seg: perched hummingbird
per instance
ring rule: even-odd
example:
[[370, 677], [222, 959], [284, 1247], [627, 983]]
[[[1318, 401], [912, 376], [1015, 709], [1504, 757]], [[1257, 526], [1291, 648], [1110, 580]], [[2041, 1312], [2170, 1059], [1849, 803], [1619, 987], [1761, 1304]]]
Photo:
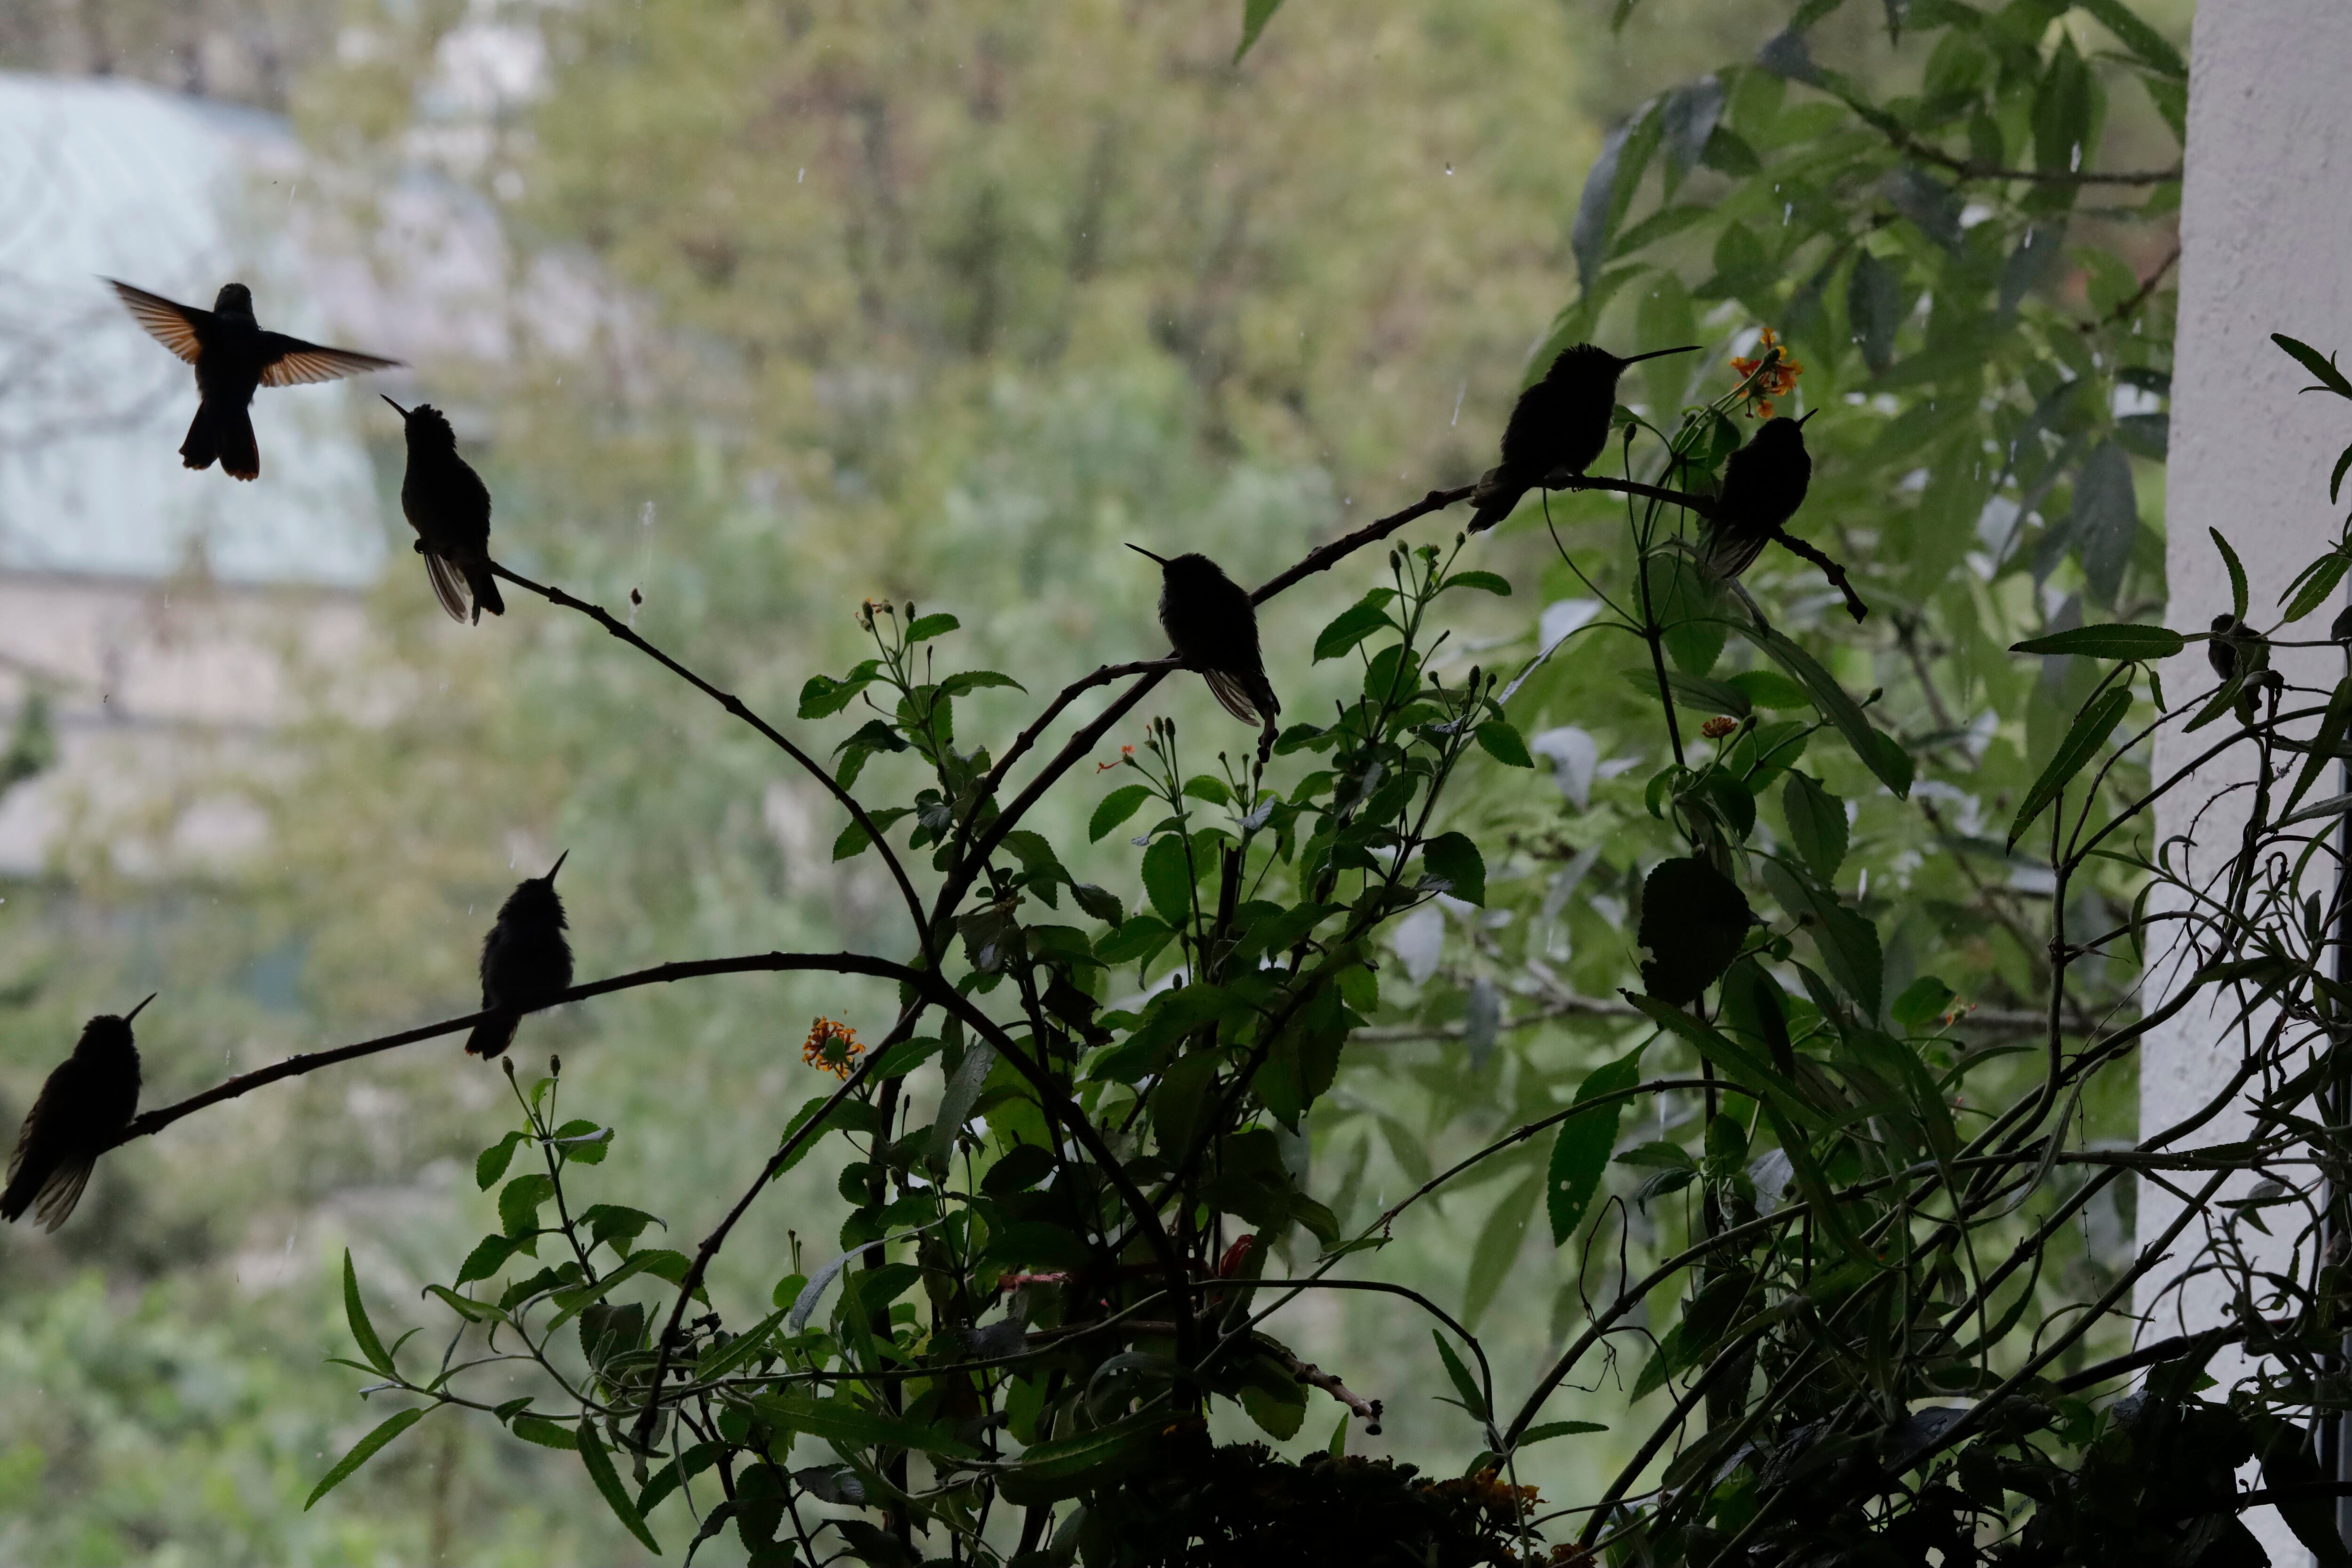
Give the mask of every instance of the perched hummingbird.
[[1649, 358], [1696, 351], [1701, 345], [1687, 345], [1621, 358], [1588, 342], [1569, 346], [1557, 356], [1543, 378], [1522, 391], [1501, 437], [1501, 463], [1483, 476], [1472, 499], [1476, 506], [1469, 531], [1484, 531], [1508, 516], [1526, 489], [1540, 484], [1556, 470], [1580, 475], [1606, 447], [1619, 378], [1626, 367]]
[[117, 1142], [135, 1114], [141, 1084], [140, 1062], [131, 1022], [154, 996], [151, 994], [126, 1016], [101, 1015], [89, 1018], [71, 1056], [51, 1072], [25, 1122], [9, 1163], [5, 1191], [0, 1194], [0, 1217], [14, 1223], [30, 1207], [46, 1230], [54, 1233], [73, 1212], [99, 1157]]
[[419, 536], [415, 547], [427, 563], [429, 579], [440, 605], [452, 619], [466, 623], [470, 591], [472, 622], [477, 625], [483, 609], [502, 616], [504, 605], [487, 552], [492, 500], [483, 481], [457, 451], [454, 433], [445, 415], [428, 404], [406, 410], [386, 395], [384, 399], [404, 420], [408, 457], [401, 494], [403, 510]]
[[484, 942], [480, 966], [483, 1010], [499, 1015], [475, 1026], [465, 1049], [486, 1059], [502, 1055], [513, 1039], [521, 1012], [543, 1005], [572, 985], [572, 958], [564, 932], [568, 921], [552, 883], [569, 852], [564, 853], [544, 877], [523, 879], [506, 900]]
[[1780, 416], [1768, 420], [1749, 441], [1727, 459], [1722, 489], [1714, 504], [1702, 555], [1706, 573], [1717, 580], [1736, 579], [1748, 568], [1801, 506], [1808, 490], [1812, 466], [1801, 429], [1818, 409], [1794, 420]]
[[1128, 546], [1160, 564], [1163, 585], [1158, 606], [1159, 620], [1173, 648], [1188, 667], [1201, 673], [1222, 705], [1235, 718], [1263, 727], [1257, 753], [1262, 763], [1271, 752], [1280, 704], [1265, 672], [1254, 608], [1249, 595], [1204, 554], [1186, 553], [1170, 560], [1131, 544]]
[[2213, 636], [2207, 645], [2209, 662], [2219, 679], [2225, 683], [2242, 673], [2246, 677], [2235, 705], [2242, 723], [2250, 726], [2256, 721], [2262, 692], [2273, 684], [2284, 690], [2284, 679], [2269, 668], [2271, 649], [2267, 638], [2231, 613], [2216, 616], [2210, 626]]
[[186, 468], [203, 470], [218, 458], [226, 474], [249, 481], [259, 475], [259, 458], [248, 411], [258, 386], [278, 387], [325, 382], [364, 372], [397, 366], [403, 362], [313, 343], [261, 329], [255, 319], [251, 291], [240, 282], [223, 286], [210, 311], [185, 306], [110, 278], [108, 281], [142, 328], [194, 368], [201, 403], [180, 452]]

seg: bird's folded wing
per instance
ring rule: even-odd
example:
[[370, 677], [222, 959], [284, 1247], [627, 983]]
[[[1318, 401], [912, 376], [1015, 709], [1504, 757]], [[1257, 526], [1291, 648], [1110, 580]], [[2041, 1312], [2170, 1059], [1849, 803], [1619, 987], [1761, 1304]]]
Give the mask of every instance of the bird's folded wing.
[[338, 348], [318, 345], [276, 332], [262, 333], [262, 348], [268, 361], [260, 377], [262, 386], [278, 387], [321, 383], [372, 371], [398, 366], [404, 362]]
[[63, 1161], [44, 1184], [34, 1205], [35, 1217], [46, 1232], [53, 1233], [60, 1227], [78, 1204], [94, 1168], [95, 1157], [80, 1157]]
[[200, 351], [198, 325], [211, 320], [211, 312], [193, 309], [110, 278], [106, 279], [139, 324], [183, 361], [195, 363]]
[[1219, 701], [1234, 717], [1245, 722], [1259, 723], [1261, 716], [1242, 682], [1234, 677], [1223, 671], [1212, 670], [1203, 672], [1205, 680]]
[[457, 567], [439, 555], [428, 552], [425, 557], [429, 580], [441, 606], [451, 618], [462, 624], [467, 620], [467, 599], [461, 575]]

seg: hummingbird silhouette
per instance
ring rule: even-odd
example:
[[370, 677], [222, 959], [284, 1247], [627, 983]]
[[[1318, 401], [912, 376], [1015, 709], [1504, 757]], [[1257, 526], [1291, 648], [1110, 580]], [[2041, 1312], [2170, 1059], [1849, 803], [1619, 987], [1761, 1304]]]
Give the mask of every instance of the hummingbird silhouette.
[[2284, 678], [2269, 668], [2271, 648], [2266, 637], [2231, 613], [2216, 616], [2210, 626], [2213, 636], [2207, 645], [2208, 660], [2219, 679], [2225, 683], [2242, 673], [2246, 678], [2235, 705], [2242, 724], [2251, 726], [2256, 720], [2263, 691], [2274, 685], [2283, 689]]
[[46, 1231], [55, 1233], [73, 1211], [100, 1156], [118, 1142], [135, 1113], [141, 1085], [140, 1061], [131, 1023], [152, 998], [152, 994], [124, 1016], [101, 1015], [89, 1018], [72, 1054], [51, 1072], [25, 1121], [9, 1163], [5, 1190], [0, 1193], [0, 1218], [15, 1223], [30, 1208]]
[[1187, 667], [1202, 674], [1220, 703], [1236, 719], [1262, 726], [1257, 755], [1262, 763], [1271, 752], [1280, 705], [1265, 671], [1254, 607], [1249, 595], [1204, 554], [1188, 553], [1170, 559], [1131, 544], [1128, 547], [1160, 564], [1163, 584], [1158, 605], [1158, 618], [1174, 650]]
[[1808, 491], [1812, 466], [1801, 428], [1818, 409], [1797, 419], [1775, 417], [1767, 421], [1748, 444], [1733, 453], [1726, 463], [1723, 486], [1713, 505], [1702, 552], [1705, 570], [1717, 580], [1736, 579], [1750, 566], [1801, 508]]
[[261, 329], [255, 319], [251, 291], [242, 283], [228, 283], [220, 289], [211, 311], [186, 306], [112, 279], [106, 279], [139, 324], [177, 356], [194, 365], [200, 405], [180, 450], [185, 468], [203, 470], [217, 459], [226, 474], [245, 481], [258, 478], [259, 458], [248, 407], [257, 389], [320, 383], [402, 364], [399, 361], [314, 343]]
[[1700, 345], [1687, 345], [1621, 358], [1590, 343], [1579, 343], [1558, 353], [1544, 377], [1522, 391], [1501, 437], [1500, 464], [1482, 477], [1472, 498], [1476, 510], [1468, 528], [1473, 532], [1487, 530], [1509, 516], [1524, 492], [1558, 470], [1580, 475], [1606, 447], [1619, 378], [1628, 366], [1650, 358], [1696, 351]]
[[435, 595], [453, 621], [467, 622], [469, 594], [472, 623], [478, 624], [483, 609], [500, 616], [505, 608], [488, 554], [492, 499], [481, 479], [457, 451], [454, 432], [444, 414], [428, 404], [406, 410], [386, 395], [383, 399], [404, 417], [408, 457], [400, 497], [404, 512], [418, 535], [415, 549], [425, 558]]
[[475, 1026], [465, 1049], [488, 1060], [501, 1055], [513, 1040], [522, 1012], [544, 1005], [572, 985], [572, 958], [565, 935], [566, 917], [553, 885], [568, 850], [544, 877], [524, 879], [509, 896], [485, 940], [481, 955], [482, 1010], [499, 1015]]

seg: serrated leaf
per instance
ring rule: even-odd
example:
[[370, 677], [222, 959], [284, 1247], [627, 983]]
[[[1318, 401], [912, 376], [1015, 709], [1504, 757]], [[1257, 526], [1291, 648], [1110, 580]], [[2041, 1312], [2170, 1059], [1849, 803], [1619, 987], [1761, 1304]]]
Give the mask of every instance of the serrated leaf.
[[2290, 624], [2301, 620], [2315, 611], [2330, 598], [2352, 564], [2352, 560], [2341, 554], [2332, 554], [2315, 563], [2285, 608], [2284, 619]]
[[[1573, 1237], [1587, 1212], [1616, 1142], [1625, 1100], [1616, 1099], [1602, 1108], [1570, 1115], [1559, 1128], [1548, 1164], [1545, 1187], [1546, 1204], [1555, 1246], [1563, 1246]], [[1580, 1107], [1606, 1096], [1621, 1095], [1639, 1084], [1640, 1047], [1588, 1075], [1572, 1102]]]
[[921, 616], [909, 624], [907, 629], [906, 641], [908, 646], [944, 635], [960, 627], [960, 620], [953, 614], [935, 613]]
[[1861, 761], [1898, 797], [1907, 798], [1912, 776], [1911, 763], [1897, 743], [1875, 731], [1859, 708], [1826, 669], [1805, 650], [1778, 632], [1736, 621], [1736, 627], [1804, 687], [1816, 710], [1840, 732]]
[[542, 1447], [563, 1451], [576, 1451], [577, 1440], [572, 1430], [545, 1417], [526, 1414], [515, 1415], [510, 1424], [510, 1429], [516, 1436]]
[[1843, 802], [1803, 773], [1793, 771], [1788, 773], [1782, 793], [1782, 805], [1792, 840], [1800, 855], [1824, 882], [1833, 882], [1848, 849], [1849, 829]]
[[1535, 764], [1527, 746], [1516, 727], [1505, 721], [1496, 720], [1480, 724], [1475, 730], [1475, 739], [1480, 747], [1504, 764], [1519, 768], [1533, 768]]
[[516, 1147], [527, 1136], [524, 1131], [519, 1130], [509, 1132], [499, 1141], [483, 1151], [478, 1157], [476, 1171], [478, 1190], [486, 1191], [499, 1181], [508, 1168]]
[[371, 1365], [388, 1377], [395, 1375], [394, 1365], [369, 1318], [361, 1296], [350, 1251], [346, 1247], [343, 1263], [343, 1293], [348, 1326], [355, 1342]]
[[2120, 660], [2150, 661], [2171, 658], [2188, 646], [2182, 635], [2165, 627], [2116, 623], [2078, 627], [2014, 644], [2010, 649], [2011, 653], [2053, 656], [2079, 656]]
[[1174, 937], [1173, 929], [1152, 915], [1138, 914], [1127, 917], [1118, 929], [1094, 943], [1096, 955], [1109, 966], [1146, 962]]
[[303, 1504], [305, 1512], [352, 1474], [370, 1458], [428, 1413], [430, 1405], [401, 1411], [380, 1424], [364, 1436], [323, 1476]]
[[[864, 825], [855, 819], [845, 825], [832, 848], [831, 858], [836, 862], [852, 858], [872, 847], [873, 840]], [[866, 816], [877, 830], [886, 832], [899, 820], [911, 814], [912, 808], [892, 807], [869, 812]]]
[[2249, 611], [2249, 594], [2247, 575], [2237, 553], [2228, 541], [2217, 530], [2209, 528], [2209, 533], [2223, 559], [2231, 584], [2233, 614], [2238, 620], [2243, 621]]
[[1122, 785], [1114, 790], [1098, 804], [1090, 818], [1087, 830], [1089, 842], [1098, 842], [1131, 816], [1151, 795], [1150, 789], [1142, 784]]
[[1454, 831], [1427, 841], [1423, 847], [1423, 867], [1428, 875], [1444, 882], [1453, 896], [1482, 908], [1486, 901], [1486, 865], [1476, 845], [1465, 835]]
[[1313, 652], [1313, 662], [1319, 662], [1344, 655], [1370, 637], [1392, 626], [1381, 604], [1369, 597], [1341, 613], [1324, 627], [1318, 637]]
[[879, 661], [868, 660], [859, 666], [845, 678], [838, 680], [821, 675], [812, 677], [802, 688], [796, 716], [804, 721], [827, 717], [845, 710], [878, 674]]
[[1508, 581], [1497, 574], [1485, 571], [1465, 571], [1448, 577], [1441, 586], [1441, 591], [1457, 587], [1469, 588], [1502, 596], [1510, 596], [1514, 591]]
[[1503, 1283], [1522, 1251], [1526, 1229], [1547, 1183], [1541, 1173], [1532, 1173], [1505, 1194], [1489, 1214], [1475, 1240], [1465, 1281], [1463, 1320], [1474, 1331], [1500, 1291]]
[[1489, 1413], [1479, 1385], [1459, 1356], [1437, 1331], [1432, 1330], [1432, 1335], [1447, 1374], [1470, 1414], [1482, 1424], [1488, 1420]]
[[459, 1286], [493, 1277], [503, 1268], [517, 1249], [516, 1242], [502, 1236], [485, 1237], [469, 1253], [462, 1264], [456, 1281]]
[[1560, 1436], [1599, 1433], [1610, 1430], [1605, 1425], [1581, 1421], [1562, 1421], [1543, 1424], [1528, 1429], [1520, 1435], [1517, 1447], [1523, 1449], [1534, 1444]]
[[539, 1208], [554, 1195], [553, 1181], [544, 1173], [531, 1173], [512, 1179], [501, 1189], [499, 1199], [499, 1209], [502, 1230], [509, 1238], [520, 1238], [536, 1228]]
[[1161, 920], [1173, 928], [1181, 928], [1192, 919], [1194, 872], [1186, 841], [1181, 837], [1171, 834], [1154, 839], [1147, 848], [1141, 865], [1141, 878], [1148, 899]]
[[1652, 955], [1640, 965], [1644, 986], [1650, 994], [1678, 1005], [1694, 1004], [1736, 959], [1753, 920], [1752, 909], [1741, 889], [1704, 858], [1691, 857], [1662, 860], [1645, 878], [1637, 940]]
[[593, 1418], [583, 1417], [574, 1438], [579, 1454], [595, 1486], [624, 1525], [648, 1551], [659, 1556], [661, 1549], [650, 1532], [635, 1502], [622, 1484], [611, 1460], [595, 1434]]
[[2081, 712], [2022, 803], [2006, 838], [2011, 849], [2026, 829], [2092, 759], [2129, 710], [2131, 699], [2128, 689], [2118, 685], [2101, 693]]
[[940, 690], [944, 696], [960, 697], [979, 689], [993, 688], [1007, 688], [1025, 691], [1025, 687], [1010, 676], [998, 671], [982, 669], [961, 671], [950, 675], [940, 682]]
[[2352, 733], [2352, 676], [2340, 679], [2332, 692], [2323, 718], [2281, 815], [2289, 816], [2327, 766], [2341, 752], [2347, 733]]

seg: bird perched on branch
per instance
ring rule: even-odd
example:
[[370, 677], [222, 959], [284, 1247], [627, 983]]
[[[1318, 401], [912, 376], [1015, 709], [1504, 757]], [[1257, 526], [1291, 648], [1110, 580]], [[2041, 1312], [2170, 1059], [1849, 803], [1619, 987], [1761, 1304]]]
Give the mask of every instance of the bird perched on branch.
[[408, 457], [400, 497], [404, 512], [419, 537], [415, 547], [426, 561], [429, 579], [439, 604], [454, 621], [467, 622], [469, 595], [473, 625], [484, 610], [502, 616], [504, 605], [488, 553], [492, 500], [485, 484], [457, 450], [454, 432], [445, 415], [428, 404], [405, 409], [386, 395], [383, 399], [404, 417]]
[[1717, 581], [1736, 579], [1752, 564], [1767, 544], [1779, 536], [1806, 499], [1812, 466], [1801, 428], [1818, 409], [1797, 419], [1778, 416], [1768, 420], [1749, 441], [1727, 459], [1721, 492], [1714, 502], [1703, 549], [1705, 570]]
[[124, 1016], [101, 1015], [89, 1018], [72, 1054], [51, 1072], [24, 1124], [9, 1163], [6, 1188], [0, 1194], [0, 1217], [14, 1223], [30, 1208], [46, 1231], [55, 1232], [73, 1212], [99, 1157], [119, 1141], [135, 1114], [141, 1085], [140, 1061], [131, 1023], [152, 998], [152, 994]]
[[1202, 674], [1221, 704], [1235, 718], [1262, 726], [1257, 756], [1262, 763], [1271, 752], [1280, 705], [1264, 669], [1254, 605], [1247, 592], [1232, 581], [1212, 559], [1195, 552], [1169, 559], [1131, 544], [1128, 547], [1160, 564], [1163, 586], [1158, 604], [1159, 620], [1174, 650], [1189, 668]]
[[255, 318], [251, 291], [240, 282], [223, 286], [210, 311], [185, 306], [110, 278], [108, 281], [139, 325], [179, 357], [194, 365], [201, 402], [180, 451], [186, 468], [202, 470], [217, 459], [227, 475], [248, 481], [258, 476], [259, 459], [248, 406], [257, 388], [314, 384], [399, 365], [400, 361], [317, 344], [260, 328]]
[[488, 1060], [502, 1054], [514, 1038], [521, 1013], [544, 1005], [572, 986], [572, 958], [564, 932], [568, 922], [553, 883], [569, 851], [565, 852], [544, 877], [523, 879], [506, 900], [484, 942], [480, 965], [483, 1010], [498, 1015], [475, 1026], [465, 1049]]
[[2235, 705], [2242, 725], [2252, 726], [2258, 716], [2261, 700], [2266, 689], [2284, 689], [2284, 678], [2269, 668], [2271, 650], [2267, 638], [2231, 613], [2216, 616], [2210, 627], [2213, 635], [2207, 647], [2209, 663], [2224, 684], [2242, 675], [2244, 679]]
[[1701, 345], [1687, 345], [1622, 358], [1588, 342], [1563, 349], [1541, 379], [1521, 392], [1501, 439], [1500, 464], [1482, 477], [1472, 498], [1476, 510], [1468, 528], [1474, 532], [1486, 530], [1508, 517], [1526, 489], [1541, 484], [1555, 471], [1580, 475], [1606, 447], [1619, 379], [1628, 366], [1650, 358], [1695, 351]]

